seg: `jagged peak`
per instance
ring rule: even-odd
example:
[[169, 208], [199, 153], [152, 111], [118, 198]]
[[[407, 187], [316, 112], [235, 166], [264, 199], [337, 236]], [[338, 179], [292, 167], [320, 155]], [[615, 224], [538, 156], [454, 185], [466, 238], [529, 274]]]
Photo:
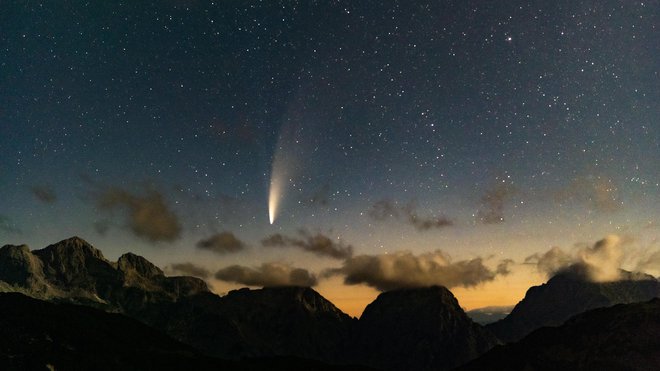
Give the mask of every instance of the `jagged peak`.
[[41, 256], [49, 254], [57, 255], [61, 256], [71, 254], [76, 255], [81, 254], [84, 256], [89, 256], [103, 260], [107, 260], [103, 256], [102, 252], [83, 239], [77, 236], [73, 236], [73, 237], [65, 239], [54, 244], [52, 244], [40, 250], [35, 250], [34, 253]]
[[129, 252], [124, 254], [118, 259], [117, 264], [117, 269], [125, 273], [132, 271], [137, 273], [141, 276], [146, 278], [150, 278], [156, 276], [160, 276], [164, 275], [163, 271], [145, 258], [141, 256]]
[[245, 288], [230, 291], [226, 297], [265, 297], [276, 298], [285, 302], [298, 303], [305, 307], [308, 311], [313, 313], [318, 312], [336, 312], [337, 314], [346, 315], [332, 303], [311, 287], [301, 286], [268, 286], [264, 288], [252, 290]]
[[30, 249], [28, 245], [25, 244], [17, 245], [8, 244], [3, 246], [0, 249], [0, 253], [5, 253], [10, 252], [19, 251], [22, 253], [29, 253]]
[[399, 297], [409, 297], [432, 298], [439, 297], [444, 301], [448, 300], [452, 302], [452, 304], [458, 304], [456, 298], [450, 290], [443, 286], [434, 285], [432, 286], [403, 288], [387, 291], [379, 294], [378, 298]]

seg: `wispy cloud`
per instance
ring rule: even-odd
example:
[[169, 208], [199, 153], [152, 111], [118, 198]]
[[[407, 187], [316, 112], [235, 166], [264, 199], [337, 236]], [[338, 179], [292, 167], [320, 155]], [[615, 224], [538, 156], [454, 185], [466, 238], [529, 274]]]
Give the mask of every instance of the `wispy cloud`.
[[96, 202], [100, 210], [111, 212], [115, 210], [123, 211], [126, 224], [133, 234], [153, 243], [160, 242], [172, 242], [180, 237], [182, 229], [178, 216], [170, 209], [161, 193], [149, 187], [144, 193], [136, 193], [117, 187], [109, 187], [96, 194]]
[[506, 204], [517, 192], [516, 188], [507, 183], [499, 183], [485, 192], [481, 197], [479, 210], [477, 216], [479, 221], [484, 224], [498, 224], [505, 221], [505, 214], [504, 209]]
[[261, 242], [264, 247], [296, 248], [322, 256], [338, 259], [346, 259], [353, 255], [353, 246], [345, 244], [341, 241], [329, 237], [320, 233], [312, 234], [305, 230], [299, 230], [299, 237], [292, 237], [277, 233], [264, 238]]
[[57, 200], [57, 196], [54, 190], [47, 186], [42, 185], [40, 186], [34, 186], [30, 188], [31, 192], [36, 199], [44, 203], [48, 204], [52, 204]]
[[399, 205], [395, 202], [384, 199], [378, 201], [369, 209], [368, 214], [373, 220], [382, 221], [391, 218], [396, 220], [403, 221], [411, 225], [419, 231], [427, 231], [433, 229], [442, 229], [453, 225], [453, 221], [445, 216], [429, 217], [423, 217], [418, 214], [414, 203], [410, 203], [403, 205]]
[[7, 216], [0, 215], [0, 231], [9, 234], [21, 234], [22, 232], [11, 220], [10, 218], [6, 217]]
[[604, 177], [595, 177], [579, 176], [572, 180], [570, 184], [559, 191], [555, 195], [555, 200], [560, 203], [569, 202], [576, 202], [587, 203], [595, 210], [603, 212], [614, 212], [620, 210], [623, 206], [622, 200], [617, 185], [612, 179]]
[[190, 262], [185, 262], [183, 263], [173, 263], [166, 267], [165, 270], [167, 273], [198, 277], [204, 279], [208, 278], [212, 274], [205, 268]]
[[222, 232], [213, 235], [205, 239], [200, 240], [196, 245], [198, 248], [208, 250], [220, 254], [224, 254], [238, 252], [243, 250], [246, 248], [246, 244], [235, 236], [232, 232]]
[[261, 266], [253, 267], [234, 265], [221, 269], [214, 275], [216, 279], [229, 282], [233, 282], [249, 286], [313, 286], [317, 284], [317, 278], [306, 269], [296, 268], [286, 264], [276, 263], [263, 263]]

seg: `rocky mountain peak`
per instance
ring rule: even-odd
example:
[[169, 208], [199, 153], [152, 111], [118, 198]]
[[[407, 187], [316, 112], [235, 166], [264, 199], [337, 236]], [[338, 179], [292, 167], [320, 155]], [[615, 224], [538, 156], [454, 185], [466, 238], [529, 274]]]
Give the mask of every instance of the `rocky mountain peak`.
[[10, 284], [34, 288], [37, 286], [43, 287], [43, 267], [41, 261], [33, 255], [27, 245], [5, 245], [0, 250], [0, 280]]
[[477, 356], [497, 343], [495, 337], [470, 319], [461, 308], [452, 293], [444, 287], [433, 286], [429, 287], [396, 290], [380, 294], [375, 301], [368, 305], [358, 323], [360, 336], [358, 349], [360, 353], [371, 355], [365, 363], [377, 368], [397, 370], [403, 369], [432, 370], [450, 369]]
[[537, 328], [548, 326], [558, 326], [572, 316], [595, 308], [606, 307], [622, 303], [629, 303], [645, 301], [660, 296], [660, 281], [649, 275], [621, 271], [622, 279], [618, 281], [602, 282], [594, 282], [587, 280], [585, 276], [571, 271], [565, 271], [554, 276], [546, 283], [530, 288], [523, 299], [513, 309], [507, 317], [487, 326], [492, 331], [504, 342], [511, 342], [519, 340]]
[[117, 269], [125, 274], [136, 273], [145, 278], [152, 278], [158, 276], [163, 276], [163, 271], [143, 257], [132, 253], [126, 253], [119, 258], [117, 262]]
[[40, 250], [35, 250], [33, 253], [38, 256], [43, 260], [50, 262], [61, 261], [67, 261], [72, 262], [81, 261], [88, 258], [92, 258], [107, 261], [104, 257], [101, 251], [95, 248], [86, 241], [79, 237], [75, 236], [48, 246]]

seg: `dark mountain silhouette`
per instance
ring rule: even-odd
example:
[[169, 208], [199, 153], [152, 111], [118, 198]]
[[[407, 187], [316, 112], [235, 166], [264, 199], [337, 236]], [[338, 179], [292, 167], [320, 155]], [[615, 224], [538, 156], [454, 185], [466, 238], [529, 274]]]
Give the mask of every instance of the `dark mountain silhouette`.
[[564, 324], [558, 327], [546, 327], [534, 331], [519, 342], [496, 347], [481, 357], [458, 369], [463, 371], [474, 370], [505, 370], [509, 371], [524, 370], [589, 370], [657, 370], [660, 365], [660, 299], [656, 298], [649, 302], [628, 304], [619, 304], [611, 307], [595, 309], [571, 318]]
[[256, 290], [243, 289], [234, 291], [223, 297], [208, 293], [201, 294], [166, 305], [151, 306], [149, 309], [136, 314], [142, 320], [209, 354], [227, 358], [286, 356], [294, 356], [341, 363], [346, 346], [350, 343], [350, 332], [355, 320], [341, 311], [311, 288], [297, 287], [272, 287]]
[[368, 305], [358, 323], [356, 357], [366, 364], [378, 368], [390, 370], [439, 370], [450, 369], [476, 357], [494, 346], [497, 342], [494, 336], [472, 321], [461, 308], [452, 293], [444, 287], [435, 286], [426, 288], [398, 290], [380, 294], [374, 302]]
[[610, 282], [591, 282], [585, 279], [583, 275], [570, 271], [566, 271], [555, 276], [543, 285], [532, 287], [528, 290], [523, 300], [518, 303], [506, 318], [486, 326], [490, 330], [501, 340], [505, 342], [510, 342], [519, 340], [534, 330], [546, 326], [559, 326], [572, 316], [593, 309], [623, 303], [644, 302], [660, 295], [660, 282], [652, 276], [636, 273], [622, 272], [623, 280]]
[[92, 370], [108, 370], [131, 369], [139, 370], [160, 369], [192, 369], [209, 370], [221, 368], [240, 369], [236, 362], [215, 359], [201, 355], [190, 347], [172, 339], [150, 327], [130, 318], [117, 314], [107, 313], [96, 309], [78, 305], [52, 303], [31, 298], [18, 293], [1, 293], [0, 298], [0, 327], [2, 334], [0, 338], [0, 369], [7, 370], [47, 369], [47, 365], [58, 370], [87, 369]]
[[341, 370], [346, 368], [294, 357], [278, 357], [235, 360], [224, 360], [203, 355], [193, 348], [169, 337], [157, 330], [138, 321], [116, 313], [109, 313], [82, 305], [49, 302], [31, 298], [20, 293], [0, 293], [0, 328], [2, 332], [0, 339], [0, 369], [6, 370], [211, 370]]

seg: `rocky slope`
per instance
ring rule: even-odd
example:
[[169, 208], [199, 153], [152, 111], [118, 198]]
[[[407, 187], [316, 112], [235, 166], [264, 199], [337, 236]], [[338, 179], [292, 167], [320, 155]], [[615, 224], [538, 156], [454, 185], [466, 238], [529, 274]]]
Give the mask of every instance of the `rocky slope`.
[[473, 322], [464, 312], [451, 292], [443, 287], [435, 287], [400, 290], [380, 294], [374, 302], [368, 305], [358, 323], [356, 352], [355, 357], [364, 363], [377, 368], [391, 370], [441, 370], [450, 369], [476, 357], [497, 344], [495, 337]]
[[142, 257], [129, 253], [121, 256], [117, 262], [113, 263], [104, 258], [102, 253], [80, 238], [73, 237], [39, 250], [32, 251], [26, 246], [7, 245], [0, 248], [0, 280], [4, 291], [16, 291], [23, 292], [37, 298], [85, 304], [112, 311], [127, 312], [136, 311], [150, 303], [173, 302], [181, 298], [208, 291], [205, 281], [190, 277], [166, 277], [161, 270]]
[[519, 342], [497, 347], [471, 363], [459, 368], [459, 370], [530, 370], [657, 370], [660, 365], [660, 298], [644, 303], [620, 304], [612, 307], [595, 309], [574, 317], [559, 327], [549, 327], [536, 330]]
[[510, 342], [519, 340], [534, 330], [544, 326], [558, 326], [572, 316], [595, 308], [611, 306], [616, 304], [648, 301], [653, 298], [660, 296], [660, 282], [652, 276], [623, 272], [624, 279], [620, 281], [599, 283], [586, 281], [583, 276], [572, 272], [566, 272], [556, 275], [545, 284], [530, 288], [522, 301], [518, 303], [506, 318], [486, 326], [490, 330], [501, 340], [505, 342]]

